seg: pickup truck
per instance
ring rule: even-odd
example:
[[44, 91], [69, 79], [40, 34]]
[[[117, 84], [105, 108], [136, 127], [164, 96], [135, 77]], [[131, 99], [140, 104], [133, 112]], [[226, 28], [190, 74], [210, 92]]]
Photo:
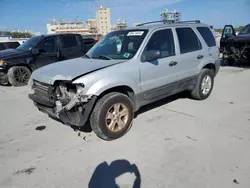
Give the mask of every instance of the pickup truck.
[[15, 49], [7, 49], [0, 52], [0, 84], [10, 84], [13, 86], [20, 86], [27, 85], [32, 72], [39, 68], [59, 61], [71, 59], [80, 57], [85, 55], [88, 51], [96, 42], [94, 39], [88, 38], [83, 39], [80, 34], [51, 34], [47, 35], [43, 35], [35, 36], [31, 38]]
[[223, 64], [232, 65], [240, 62], [243, 60], [250, 62], [250, 24], [247, 24], [236, 36], [236, 33], [232, 25], [226, 25], [223, 30], [222, 36], [220, 42], [220, 53], [222, 53]]

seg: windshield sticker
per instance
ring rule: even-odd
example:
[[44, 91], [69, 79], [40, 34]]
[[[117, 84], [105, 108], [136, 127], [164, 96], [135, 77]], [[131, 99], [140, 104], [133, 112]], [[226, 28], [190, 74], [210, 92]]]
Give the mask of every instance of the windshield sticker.
[[126, 58], [129, 58], [130, 54], [131, 53], [126, 52], [126, 54], [125, 52], [123, 56]]
[[130, 32], [126, 35], [129, 36], [142, 36], [144, 32], [145, 31], [132, 31], [134, 32]]

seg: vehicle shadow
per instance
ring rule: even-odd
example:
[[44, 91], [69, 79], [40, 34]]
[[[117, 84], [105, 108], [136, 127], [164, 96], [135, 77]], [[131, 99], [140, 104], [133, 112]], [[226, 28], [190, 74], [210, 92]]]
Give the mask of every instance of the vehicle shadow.
[[[183, 98], [189, 98], [189, 92], [185, 91], [166, 98], [160, 100], [155, 102], [142, 107], [134, 114], [134, 119], [136, 119], [139, 115], [151, 110], [155, 109], [155, 108], [163, 106], [176, 100]], [[87, 133], [93, 132], [92, 131], [89, 121], [83, 126], [79, 127], [75, 126], [71, 126], [71, 128], [75, 131], [79, 131]], [[61, 120], [56, 120], [59, 121]]]
[[140, 108], [138, 112], [136, 112], [134, 118], [137, 118], [137, 116], [153, 109], [159, 107], [163, 106], [169, 103], [174, 102], [174, 101], [182, 98], [182, 99], [187, 98], [189, 98], [189, 92], [185, 91], [186, 92], [182, 92], [166, 98], [160, 100], [153, 103], [147, 105]]
[[[116, 188], [123, 187], [140, 188], [141, 186], [141, 176], [137, 166], [135, 164], [131, 164], [129, 161], [122, 159], [124, 160], [119, 160], [113, 161], [109, 166], [107, 162], [104, 162], [98, 165], [95, 170], [89, 182], [88, 187], [89, 188]], [[121, 177], [126, 175], [129, 176], [129, 180], [126, 176], [126, 186], [125, 187], [124, 182], [125, 181], [121, 182]]]

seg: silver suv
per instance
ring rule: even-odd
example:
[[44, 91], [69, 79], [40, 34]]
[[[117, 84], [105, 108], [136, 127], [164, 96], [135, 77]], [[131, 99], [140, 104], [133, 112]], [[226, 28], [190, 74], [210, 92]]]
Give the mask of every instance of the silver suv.
[[141, 24], [137, 27], [111, 32], [106, 35], [93, 47], [89, 51], [84, 57], [60, 62], [48, 65], [33, 72], [30, 80], [30, 84], [33, 92], [29, 94], [29, 98], [33, 100], [38, 109], [52, 117], [60, 120], [65, 124], [77, 126], [84, 126], [88, 121], [92, 129], [98, 137], [107, 140], [113, 140], [121, 137], [129, 130], [133, 122], [134, 114], [140, 107], [171, 95], [184, 91], [190, 91], [192, 98], [199, 100], [203, 100], [207, 98], [212, 91], [214, 83], [214, 78], [219, 70], [220, 64], [218, 48], [216, 45], [215, 39], [209, 27], [199, 21], [186, 21], [169, 24], [152, 22]]

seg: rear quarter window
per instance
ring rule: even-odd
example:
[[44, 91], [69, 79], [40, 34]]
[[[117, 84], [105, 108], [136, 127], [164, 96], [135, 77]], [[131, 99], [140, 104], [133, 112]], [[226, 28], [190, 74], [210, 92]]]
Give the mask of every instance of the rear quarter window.
[[216, 46], [216, 42], [214, 36], [211, 31], [208, 27], [197, 27], [197, 29], [205, 41], [208, 46], [208, 47], [212, 47]]

